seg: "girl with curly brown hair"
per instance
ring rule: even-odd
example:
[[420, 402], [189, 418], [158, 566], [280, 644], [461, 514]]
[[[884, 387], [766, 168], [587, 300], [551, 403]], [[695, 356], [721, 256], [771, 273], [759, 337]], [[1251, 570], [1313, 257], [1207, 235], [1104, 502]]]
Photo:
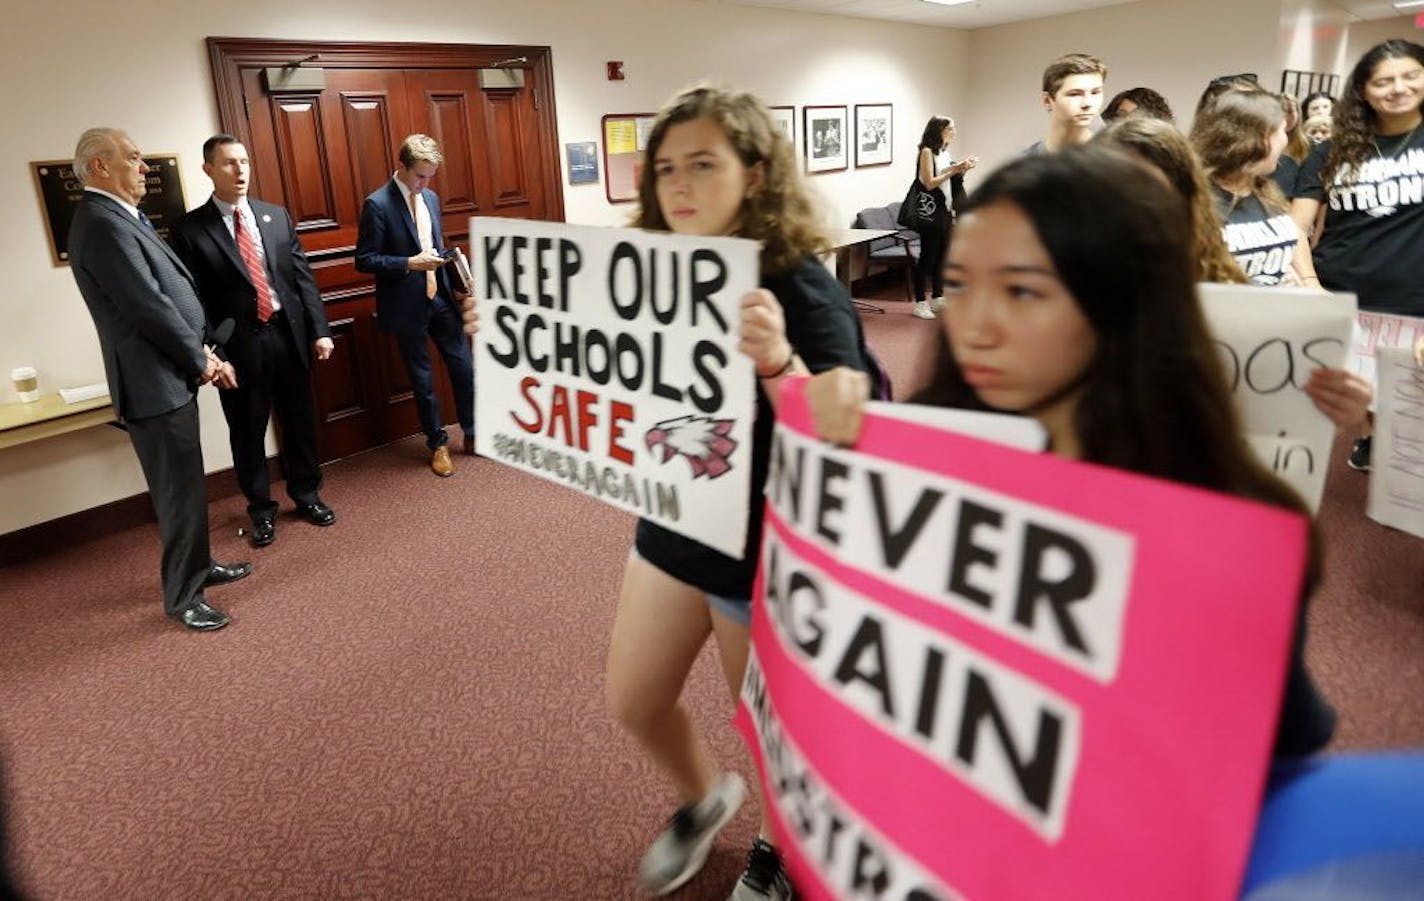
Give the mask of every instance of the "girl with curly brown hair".
[[[642, 228], [701, 236], [732, 235], [761, 241], [762, 288], [742, 300], [741, 350], [754, 360], [758, 382], [747, 539], [742, 559], [735, 559], [644, 520], [638, 522], [635, 547], [626, 567], [608, 654], [606, 687], [610, 710], [675, 784], [683, 804], [645, 855], [639, 871], [644, 888], [656, 895], [671, 892], [699, 871], [718, 832], [734, 815], [746, 790], [740, 778], [719, 769], [680, 698], [689, 670], [710, 636], [715, 637], [729, 692], [737, 700], [748, 659], [752, 585], [758, 559], [776, 384], [788, 374], [845, 366], [864, 372], [877, 373], [847, 292], [816, 257], [828, 245], [814, 206], [801, 179], [792, 147], [760, 101], [748, 94], [698, 86], [679, 95], [659, 114], [649, 134], [639, 185], [640, 207], [632, 223]], [[791, 898], [791, 888], [763, 820], [761, 836], [753, 844], [745, 871], [731, 895], [739, 900]]]

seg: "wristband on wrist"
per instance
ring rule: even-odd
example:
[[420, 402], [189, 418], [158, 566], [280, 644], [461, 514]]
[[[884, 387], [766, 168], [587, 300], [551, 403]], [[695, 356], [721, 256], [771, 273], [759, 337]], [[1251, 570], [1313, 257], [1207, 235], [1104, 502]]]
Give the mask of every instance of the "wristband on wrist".
[[784, 375], [792, 368], [796, 355], [794, 348], [791, 348], [786, 360], [784, 364], [774, 372], [769, 374], [756, 373], [759, 380], [769, 380], [778, 378]]

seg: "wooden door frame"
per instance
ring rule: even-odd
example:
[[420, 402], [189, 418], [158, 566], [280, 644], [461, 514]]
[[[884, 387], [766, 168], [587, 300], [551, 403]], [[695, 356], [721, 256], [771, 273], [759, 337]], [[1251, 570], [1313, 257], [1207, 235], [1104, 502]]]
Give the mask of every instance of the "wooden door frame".
[[510, 68], [530, 69], [536, 76], [531, 84], [540, 128], [539, 151], [544, 161], [542, 180], [548, 221], [565, 221], [551, 54], [550, 46], [388, 42], [322, 41], [220, 37], [206, 38], [217, 98], [220, 127], [249, 144], [247, 109], [242, 108], [241, 68], [280, 66], [318, 54], [312, 65], [331, 68], [468, 69], [490, 68], [521, 56], [528, 61]]

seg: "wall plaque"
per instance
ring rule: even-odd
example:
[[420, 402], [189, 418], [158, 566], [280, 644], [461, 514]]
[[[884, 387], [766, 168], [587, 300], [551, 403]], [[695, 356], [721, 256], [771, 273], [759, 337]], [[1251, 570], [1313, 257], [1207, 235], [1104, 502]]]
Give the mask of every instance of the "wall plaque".
[[[68, 231], [84, 189], [74, 174], [71, 160], [56, 160], [30, 163], [43, 212], [54, 266], [68, 265], [67, 239]], [[149, 217], [162, 237], [167, 240], [169, 225], [187, 210], [179, 172], [179, 159], [177, 154], [156, 154], [143, 157], [150, 170], [147, 175], [147, 192], [138, 207]]]

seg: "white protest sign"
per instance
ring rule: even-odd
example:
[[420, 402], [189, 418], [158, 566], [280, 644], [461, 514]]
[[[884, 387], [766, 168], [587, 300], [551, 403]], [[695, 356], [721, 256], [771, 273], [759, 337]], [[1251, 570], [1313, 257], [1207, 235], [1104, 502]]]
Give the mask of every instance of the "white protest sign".
[[1424, 370], [1417, 365], [1409, 349], [1380, 346], [1377, 354], [1379, 382], [1367, 515], [1374, 521], [1424, 538]]
[[1349, 369], [1372, 383], [1376, 383], [1377, 350], [1384, 347], [1401, 348], [1413, 348], [1418, 340], [1424, 337], [1424, 319], [1390, 314], [1359, 311], [1356, 317], [1356, 326], [1354, 330], [1350, 357], [1347, 364]]
[[1308, 290], [1202, 283], [1198, 288], [1207, 323], [1221, 353], [1228, 380], [1251, 447], [1267, 467], [1297, 490], [1312, 510], [1319, 510], [1334, 431], [1334, 424], [1316, 408], [1304, 389], [1315, 367], [1343, 368], [1355, 314], [1355, 297], [1349, 294], [1327, 294]]
[[1027, 451], [1041, 451], [1047, 447], [1047, 434], [1042, 425], [1030, 417], [909, 403], [871, 401], [866, 404], [867, 412], [883, 417], [950, 430]]
[[477, 449], [481, 455], [575, 489], [737, 558], [743, 556], [749, 510], [755, 379], [752, 362], [737, 351], [740, 299], [758, 286], [759, 245], [742, 239], [687, 237], [641, 231], [478, 217], [470, 219], [470, 247], [481, 327], [475, 339]]

